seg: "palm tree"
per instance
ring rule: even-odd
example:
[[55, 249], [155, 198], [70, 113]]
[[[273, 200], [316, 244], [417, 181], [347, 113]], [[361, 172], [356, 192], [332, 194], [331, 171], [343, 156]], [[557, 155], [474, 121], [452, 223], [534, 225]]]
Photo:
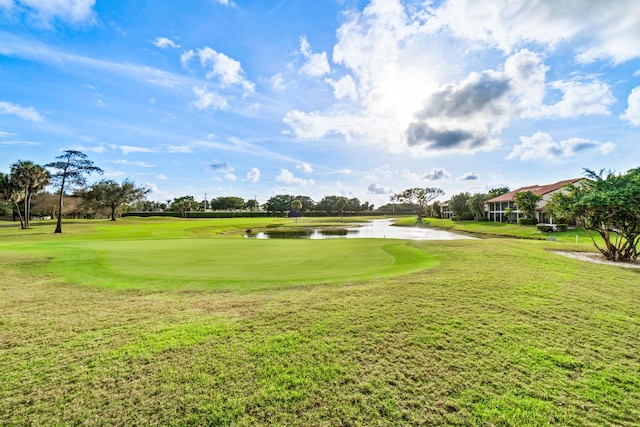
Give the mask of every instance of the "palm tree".
[[41, 166], [28, 161], [19, 160], [11, 166], [10, 177], [11, 181], [16, 187], [20, 188], [23, 193], [24, 209], [24, 221], [22, 227], [24, 229], [29, 229], [30, 211], [32, 196], [43, 189], [49, 184], [50, 178], [49, 172]]

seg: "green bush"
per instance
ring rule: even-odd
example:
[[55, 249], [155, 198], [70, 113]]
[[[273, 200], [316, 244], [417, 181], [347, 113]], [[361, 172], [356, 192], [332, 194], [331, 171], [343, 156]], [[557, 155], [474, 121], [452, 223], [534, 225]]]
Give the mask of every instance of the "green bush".
[[460, 218], [462, 220], [466, 220], [466, 221], [470, 220], [474, 220], [475, 218], [475, 216], [470, 212], [463, 212]]
[[519, 219], [518, 220], [518, 225], [536, 225], [537, 223], [537, 219], [533, 218], [521, 218]]
[[476, 218], [476, 221], [481, 222], [485, 222], [490, 220], [487, 217], [483, 216]]
[[460, 218], [459, 217], [454, 215], [453, 217], [452, 215], [451, 219], [450, 217], [451, 221], [459, 221]]
[[563, 231], [567, 231], [569, 225], [565, 224], [537, 224], [537, 227], [539, 231], [544, 232], [552, 232], [557, 231], [561, 232]]

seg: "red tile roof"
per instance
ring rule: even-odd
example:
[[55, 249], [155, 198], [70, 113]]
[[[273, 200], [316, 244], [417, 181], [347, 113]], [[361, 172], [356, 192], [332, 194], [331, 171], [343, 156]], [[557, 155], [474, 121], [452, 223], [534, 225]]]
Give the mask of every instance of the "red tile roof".
[[515, 194], [521, 192], [527, 191], [531, 191], [537, 195], [544, 195], [557, 190], [565, 186], [582, 180], [587, 178], [574, 178], [572, 179], [564, 180], [552, 184], [542, 185], [535, 185], [524, 187], [522, 187], [504, 194], [500, 196], [493, 198], [487, 201], [487, 203], [504, 202], [510, 202], [515, 201]]

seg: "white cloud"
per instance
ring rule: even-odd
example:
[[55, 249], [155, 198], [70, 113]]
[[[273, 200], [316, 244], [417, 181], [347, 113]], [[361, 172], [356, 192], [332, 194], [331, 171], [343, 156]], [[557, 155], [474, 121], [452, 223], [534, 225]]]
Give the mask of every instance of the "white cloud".
[[9, 0], [0, 1], [0, 9], [10, 9], [14, 8], [21, 13], [40, 21], [46, 26], [50, 25], [53, 20], [57, 19], [61, 21], [78, 24], [81, 23], [92, 23], [95, 19], [95, 12], [93, 9], [95, 5], [95, 0], [16, 0], [13, 2]]
[[171, 153], [192, 153], [193, 149], [188, 145], [176, 145], [166, 144], [162, 146], [166, 152]]
[[230, 173], [235, 171], [235, 168], [231, 165], [229, 161], [223, 161], [215, 160], [208, 165], [209, 169], [215, 172], [217, 172]]
[[334, 91], [334, 95], [336, 99], [350, 98], [352, 100], [356, 100], [357, 96], [357, 88], [355, 83], [353, 79], [349, 74], [336, 81], [332, 79], [326, 79], [325, 81], [332, 86]]
[[280, 174], [276, 177], [276, 181], [285, 183], [289, 184], [293, 184], [303, 186], [312, 185], [316, 182], [312, 179], [304, 179], [296, 177], [287, 169], [281, 169]]
[[320, 77], [330, 72], [331, 71], [326, 52], [317, 53], [313, 53], [310, 45], [305, 37], [300, 37], [300, 52], [305, 57], [306, 61], [300, 70], [300, 73], [313, 77]]
[[451, 176], [444, 168], [433, 168], [431, 172], [426, 173], [423, 178], [430, 181], [434, 181], [443, 179], [447, 178]]
[[[84, 152], [89, 152], [96, 153], [100, 154], [105, 152], [106, 148], [104, 143], [102, 143], [97, 146], [92, 147], [80, 146], [74, 146], [73, 149], [76, 150]], [[116, 148], [113, 145], [112, 148]]]
[[166, 175], [162, 173], [158, 173], [160, 174], [155, 175], [155, 178], [161, 180], [166, 180], [168, 179]]
[[208, 91], [206, 87], [201, 87], [197, 86], [192, 89], [196, 98], [196, 99], [189, 104], [202, 111], [210, 109], [217, 110], [227, 110], [230, 108], [227, 99], [220, 95], [214, 92]]
[[231, 173], [228, 173], [224, 175], [225, 179], [231, 181], [235, 181], [237, 179], [235, 175]]
[[508, 53], [528, 43], [535, 43], [552, 49], [562, 43], [574, 42], [576, 59], [581, 62], [591, 62], [597, 59], [610, 59], [615, 63], [620, 63], [640, 56], [640, 46], [637, 42], [640, 37], [640, 4], [634, 1], [622, 0], [611, 0], [604, 3], [597, 1], [585, 1], [559, 2], [555, 0], [516, 1], [510, 0], [449, 0], [435, 11], [435, 16], [430, 25], [433, 31], [447, 27], [458, 37], [480, 45], [496, 47]]
[[509, 159], [519, 158], [522, 160], [567, 158], [588, 150], [595, 150], [604, 155], [608, 154], [614, 150], [616, 146], [611, 142], [601, 142], [579, 138], [572, 138], [558, 142], [553, 141], [551, 135], [540, 131], [529, 137], [521, 136], [520, 140], [522, 144], [514, 146], [511, 153], [506, 157]]
[[465, 172], [465, 173], [456, 179], [459, 181], [466, 181], [475, 180], [479, 179], [479, 177], [475, 172], [471, 171], [472, 172]]
[[165, 37], [157, 37], [153, 42], [153, 44], [157, 47], [162, 49], [171, 48], [180, 48], [181, 46], [170, 39]]
[[138, 166], [141, 167], [150, 168], [155, 167], [153, 166], [155, 165], [140, 161], [116, 160], [115, 160], [111, 163], [118, 164], [134, 166]]
[[246, 174], [246, 179], [251, 182], [259, 182], [261, 174], [258, 168], [254, 167]]
[[628, 107], [623, 115], [619, 116], [623, 119], [627, 121], [631, 124], [635, 126], [640, 126], [640, 86], [634, 88], [631, 92], [628, 97]]
[[595, 114], [606, 115], [610, 114], [609, 106], [615, 104], [615, 99], [611, 93], [610, 87], [606, 84], [596, 80], [585, 83], [577, 80], [571, 81], [558, 81], [548, 84], [552, 88], [562, 92], [562, 99], [556, 103], [551, 105], [541, 107], [539, 114], [548, 117], [574, 117], [584, 115], [591, 115]]
[[271, 84], [271, 88], [275, 91], [282, 91], [286, 89], [286, 86], [284, 82], [284, 79], [281, 73], [279, 73], [273, 76], [272, 76], [270, 80]]
[[27, 121], [40, 122], [44, 120], [42, 116], [32, 107], [23, 107], [19, 105], [7, 102], [0, 101], [0, 114], [8, 114], [16, 116]]
[[297, 165], [296, 164], [296, 169], [301, 170], [306, 173], [311, 173], [313, 172], [313, 168], [312, 167], [309, 163], [303, 162], [302, 162]]
[[97, 99], [96, 103], [96, 107], [100, 108], [104, 108], [105, 109], [109, 107], [100, 99]]
[[0, 145], [7, 146], [37, 146], [42, 144], [38, 142], [29, 141], [11, 140], [10, 140], [0, 140]]
[[119, 149], [123, 152], [122, 153], [126, 155], [130, 153], [139, 152], [150, 153], [155, 151], [147, 147], [132, 146], [124, 145], [117, 146], [115, 145], [110, 145], [111, 148], [115, 149]]
[[8, 138], [17, 136], [17, 134], [9, 132], [1, 131], [0, 132], [0, 138]]
[[199, 58], [201, 66], [206, 70], [205, 78], [210, 79], [217, 78], [222, 87], [239, 86], [243, 88], [246, 93], [254, 92], [255, 88], [254, 84], [245, 78], [243, 70], [240, 63], [224, 54], [216, 51], [208, 47], [201, 49], [185, 51], [181, 56], [181, 61], [184, 67], [188, 67], [189, 62], [195, 57]]
[[381, 194], [392, 194], [393, 192], [392, 188], [390, 187], [381, 186], [375, 183], [371, 183], [368, 187], [368, 193], [380, 195]]

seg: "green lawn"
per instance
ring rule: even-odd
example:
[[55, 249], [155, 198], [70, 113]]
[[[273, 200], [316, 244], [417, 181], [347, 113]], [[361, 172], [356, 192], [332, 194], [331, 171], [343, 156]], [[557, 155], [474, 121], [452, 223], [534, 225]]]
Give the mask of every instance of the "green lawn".
[[[589, 249], [589, 245], [518, 239], [491, 239], [430, 242], [394, 243], [373, 240], [359, 246], [358, 241], [250, 241], [240, 238], [243, 229], [273, 226], [277, 220], [151, 220], [129, 219], [114, 223], [83, 221], [65, 224], [64, 235], [53, 236], [50, 223], [25, 231], [2, 225], [0, 233], [0, 425], [514, 425], [602, 426], [637, 425], [640, 415], [640, 271], [582, 262], [550, 253], [548, 249]], [[205, 249], [225, 258], [226, 266], [209, 278]], [[298, 277], [292, 258], [301, 261], [308, 270], [323, 270], [332, 280], [317, 280], [320, 276]], [[372, 267], [346, 255], [354, 252], [373, 255]], [[242, 270], [270, 259], [263, 276]], [[266, 244], [266, 251], [244, 243]], [[311, 265], [314, 252], [321, 267]], [[347, 266], [362, 269], [349, 274]], [[75, 261], [74, 273], [65, 270]], [[335, 246], [312, 246], [332, 242]]]

